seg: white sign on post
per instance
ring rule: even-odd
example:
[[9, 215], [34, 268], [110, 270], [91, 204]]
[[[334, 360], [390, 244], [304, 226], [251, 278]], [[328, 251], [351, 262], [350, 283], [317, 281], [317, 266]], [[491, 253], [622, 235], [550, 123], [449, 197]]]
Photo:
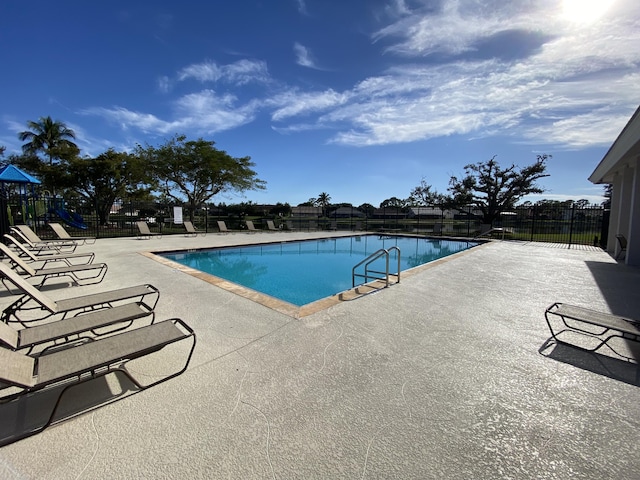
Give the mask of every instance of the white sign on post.
[[174, 224], [182, 224], [183, 222], [183, 212], [182, 207], [177, 206], [173, 208], [174, 212], [173, 214], [174, 220]]

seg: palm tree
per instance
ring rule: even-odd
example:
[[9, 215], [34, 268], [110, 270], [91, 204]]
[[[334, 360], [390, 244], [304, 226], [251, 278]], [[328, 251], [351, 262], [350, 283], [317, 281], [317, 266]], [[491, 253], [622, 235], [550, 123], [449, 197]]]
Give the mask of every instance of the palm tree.
[[330, 204], [331, 199], [330, 195], [325, 192], [321, 192], [316, 200], [318, 206], [322, 207], [323, 216], [326, 216], [326, 210], [327, 208]]
[[35, 154], [40, 151], [44, 152], [49, 158], [49, 165], [52, 165], [54, 158], [59, 158], [61, 150], [78, 150], [77, 145], [68, 139], [75, 139], [75, 132], [67, 127], [63, 122], [55, 121], [49, 116], [46, 117], [42, 117], [37, 121], [28, 121], [27, 126], [30, 130], [21, 132], [17, 135], [22, 142], [27, 141], [22, 147], [24, 154]]

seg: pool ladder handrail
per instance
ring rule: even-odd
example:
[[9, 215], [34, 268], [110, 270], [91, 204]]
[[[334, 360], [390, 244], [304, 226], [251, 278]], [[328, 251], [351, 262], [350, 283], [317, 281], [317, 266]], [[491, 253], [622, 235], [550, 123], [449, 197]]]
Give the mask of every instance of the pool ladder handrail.
[[[390, 251], [396, 250], [398, 263], [396, 277], [398, 278], [396, 283], [400, 283], [401, 259], [401, 253], [400, 248], [396, 246], [393, 246], [387, 249], [382, 248], [373, 253], [354, 266], [352, 269], [352, 288], [356, 287], [355, 282], [356, 277], [360, 277], [365, 279], [364, 283], [368, 283], [370, 278], [376, 280], [385, 280], [386, 286], [387, 288], [390, 284], [389, 279], [390, 274], [389, 267]], [[386, 263], [385, 271], [383, 272], [373, 270], [369, 270], [369, 265], [383, 256], [385, 257]], [[364, 274], [355, 273], [357, 268], [363, 265], [364, 263]], [[384, 275], [384, 277], [373, 276], [373, 274]]]

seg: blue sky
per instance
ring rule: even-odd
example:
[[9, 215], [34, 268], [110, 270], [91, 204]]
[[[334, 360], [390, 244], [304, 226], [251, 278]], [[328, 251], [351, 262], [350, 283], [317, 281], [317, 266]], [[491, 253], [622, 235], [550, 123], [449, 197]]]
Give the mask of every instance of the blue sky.
[[176, 134], [216, 141], [216, 147], [238, 157], [251, 156], [259, 177], [268, 183], [265, 191], [217, 195], [213, 202], [300, 203], [325, 191], [334, 202], [378, 204], [389, 197], [406, 198], [422, 179], [444, 194], [452, 175], [461, 176], [464, 165], [496, 157], [503, 166], [532, 164], [539, 153], [551, 154], [547, 177], [539, 182], [547, 192], [530, 198], [601, 200], [603, 188], [586, 180], [640, 103], [640, 2], [633, 0], [305, 0], [165, 1], [32, 1], [4, 0], [0, 5], [0, 93], [0, 142], [9, 153], [21, 151], [17, 133], [26, 129], [26, 122], [48, 115], [74, 129], [82, 155], [96, 156], [111, 147], [125, 152], [140, 144], [159, 145]]

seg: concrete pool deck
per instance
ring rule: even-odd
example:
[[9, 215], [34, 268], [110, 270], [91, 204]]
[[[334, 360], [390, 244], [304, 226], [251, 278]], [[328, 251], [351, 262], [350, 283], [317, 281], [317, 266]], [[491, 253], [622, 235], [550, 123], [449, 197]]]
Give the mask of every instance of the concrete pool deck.
[[[551, 343], [543, 312], [550, 303], [561, 301], [640, 318], [640, 269], [627, 267], [599, 249], [500, 241], [438, 263], [370, 296], [338, 303], [298, 319], [151, 259], [141, 252], [321, 237], [328, 233], [280, 232], [249, 235], [242, 233], [189, 238], [177, 235], [148, 240], [103, 239], [77, 250], [96, 252], [96, 261], [110, 265], [102, 284], [71, 288], [53, 282], [42, 291], [56, 299], [141, 283], [151, 283], [161, 290], [157, 319], [181, 317], [196, 331], [198, 342], [188, 370], [177, 378], [57, 424], [39, 434], [0, 448], [0, 478], [197, 478], [278, 479], [391, 478], [441, 479], [530, 478], [638, 479], [640, 461], [637, 451], [640, 437], [640, 373], [637, 366], [604, 354], [591, 354]], [[70, 392], [62, 407], [70, 412], [93, 405], [96, 400], [132, 389], [124, 377], [113, 375]], [[159, 353], [153, 370], [172, 370], [182, 359], [178, 352]], [[0, 404], [0, 428], [17, 420]], [[0, 292], [0, 308], [12, 301], [4, 290]]]

